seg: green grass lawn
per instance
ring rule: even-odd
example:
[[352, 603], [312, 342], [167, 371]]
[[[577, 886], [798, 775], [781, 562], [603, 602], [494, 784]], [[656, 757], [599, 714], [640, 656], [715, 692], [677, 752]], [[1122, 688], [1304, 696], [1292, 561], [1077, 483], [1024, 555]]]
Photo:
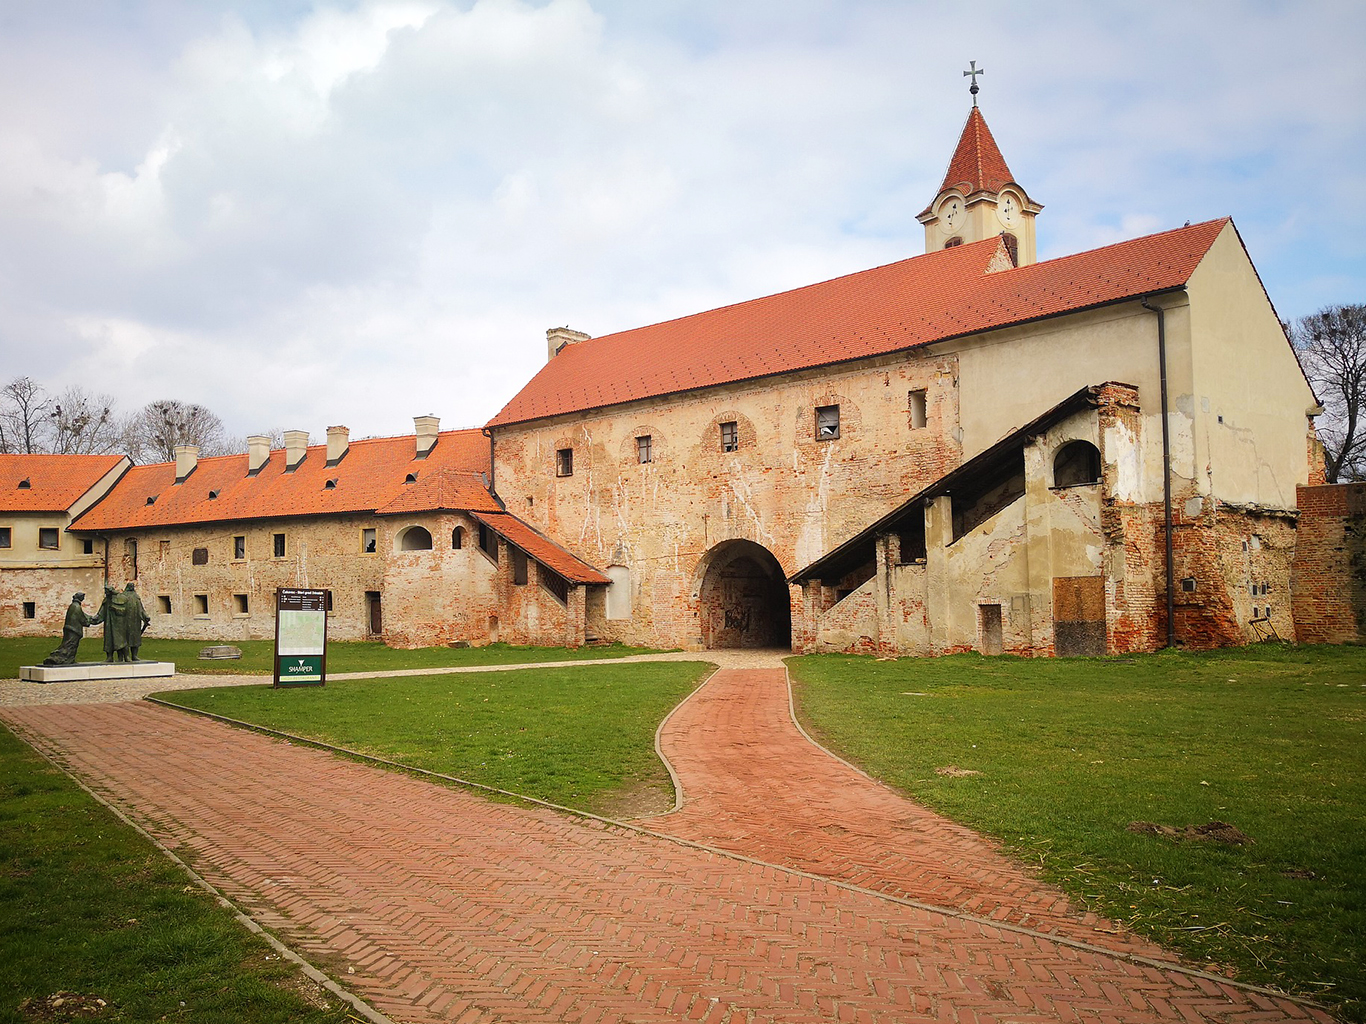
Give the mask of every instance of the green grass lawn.
[[[628, 647], [618, 644], [574, 648], [517, 646], [498, 644], [467, 648], [436, 647], [407, 650], [390, 648], [379, 642], [333, 642], [328, 644], [328, 673], [544, 662], [616, 658], [639, 654], [659, 653], [653, 649]], [[142, 660], [175, 661], [178, 671], [211, 674], [272, 674], [273, 641], [215, 641], [160, 639], [149, 636], [140, 651]], [[17, 678], [19, 665], [39, 664], [58, 645], [60, 637], [46, 638], [0, 638], [0, 679]], [[199, 650], [216, 643], [228, 643], [241, 649], [244, 655], [239, 660], [198, 661]], [[84, 661], [103, 661], [102, 636], [97, 628], [83, 640], [77, 656]]]
[[[1200, 654], [1174, 653], [1107, 659], [989, 659], [974, 655], [883, 662], [848, 655], [791, 659], [802, 722], [831, 747], [924, 804], [990, 835], [1097, 913], [1119, 919], [1194, 960], [1232, 966], [1242, 980], [1272, 984], [1329, 1001], [1351, 1020], [1366, 1020], [1366, 647], [1300, 648], [1265, 645]], [[1253, 838], [1249, 846], [1183, 842], [1125, 831], [1136, 820], [1181, 827], [1223, 820]], [[981, 774], [955, 777], [935, 773], [948, 765]]]
[[[319, 1010], [300, 994], [313, 986], [263, 941], [250, 933], [147, 841], [0, 726], [0, 1024], [36, 1020], [167, 1021], [335, 1024], [350, 1018], [341, 1009]], [[61, 991], [107, 1002], [96, 1016], [70, 1011], [79, 1004], [68, 998], [64, 1006], [48, 1010], [45, 1000]], [[26, 998], [39, 1001], [21, 1013], [19, 1006]]]
[[674, 799], [670, 781], [652, 746], [655, 731], [662, 718], [712, 670], [702, 663], [669, 662], [333, 682], [319, 688], [235, 687], [181, 691], [157, 696], [191, 707], [564, 805], [614, 816], [627, 816], [668, 808]]

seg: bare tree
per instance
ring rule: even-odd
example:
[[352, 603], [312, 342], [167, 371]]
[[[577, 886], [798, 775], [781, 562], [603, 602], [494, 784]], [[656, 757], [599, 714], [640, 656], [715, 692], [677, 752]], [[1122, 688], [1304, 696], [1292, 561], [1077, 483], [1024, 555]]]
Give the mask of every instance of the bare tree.
[[1324, 446], [1327, 479], [1330, 483], [1366, 479], [1366, 304], [1329, 307], [1302, 318], [1292, 327], [1291, 337], [1307, 376], [1325, 410], [1317, 425], [1318, 435]]
[[12, 453], [32, 453], [45, 451], [45, 434], [48, 428], [47, 417], [51, 404], [43, 387], [28, 376], [20, 376], [0, 389], [0, 451]]
[[199, 446], [201, 454], [210, 456], [227, 453], [233, 446], [219, 417], [203, 406], [172, 400], [159, 400], [150, 403], [129, 419], [124, 429], [124, 448], [135, 461], [174, 461], [176, 445], [191, 444]]
[[48, 415], [49, 425], [50, 450], [55, 453], [103, 454], [118, 451], [123, 441], [121, 428], [114, 411], [115, 401], [111, 395], [91, 393], [79, 385], [71, 385], [55, 400]]

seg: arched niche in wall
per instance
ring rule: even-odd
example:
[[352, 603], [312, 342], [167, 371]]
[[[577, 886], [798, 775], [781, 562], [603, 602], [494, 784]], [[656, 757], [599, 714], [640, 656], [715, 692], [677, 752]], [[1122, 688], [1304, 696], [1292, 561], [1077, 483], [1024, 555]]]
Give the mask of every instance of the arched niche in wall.
[[1075, 440], [1065, 444], [1056, 451], [1053, 466], [1053, 487], [1067, 487], [1099, 483], [1101, 479], [1101, 456], [1096, 446], [1085, 440]]
[[428, 530], [420, 526], [412, 526], [403, 531], [399, 538], [399, 549], [404, 551], [425, 550], [431, 550], [433, 546], [432, 537]]

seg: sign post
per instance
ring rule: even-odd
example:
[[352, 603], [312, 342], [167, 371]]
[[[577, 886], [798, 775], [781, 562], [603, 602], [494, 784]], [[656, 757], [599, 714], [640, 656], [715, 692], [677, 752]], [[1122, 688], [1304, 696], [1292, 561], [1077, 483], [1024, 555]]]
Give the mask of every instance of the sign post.
[[326, 665], [326, 591], [321, 589], [277, 588], [276, 598], [276, 625], [274, 671], [274, 687], [324, 686]]

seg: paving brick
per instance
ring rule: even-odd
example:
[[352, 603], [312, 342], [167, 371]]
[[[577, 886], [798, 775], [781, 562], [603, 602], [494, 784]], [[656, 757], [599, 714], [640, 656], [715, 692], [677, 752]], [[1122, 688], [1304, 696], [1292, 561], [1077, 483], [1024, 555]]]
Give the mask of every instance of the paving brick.
[[[184, 849], [205, 878], [304, 952], [330, 964], [356, 992], [397, 1021], [667, 1021], [701, 1007], [703, 1020], [736, 1021], [1027, 1021], [1063, 1018], [1091, 1022], [1206, 1021], [1250, 1024], [1268, 1012], [1239, 989], [1221, 985], [1214, 999], [1173, 968], [1132, 973], [1122, 950], [1104, 954], [887, 898], [611, 825], [504, 804], [144, 703], [11, 707], [1, 712], [23, 735], [171, 848]], [[914, 867], [920, 842], [944, 859], [947, 887], [1003, 904], [1017, 896], [1059, 935], [1080, 935], [1083, 924], [1053, 908], [1062, 905], [973, 834], [921, 815], [906, 819], [906, 802], [851, 772], [836, 801], [806, 760], [786, 767], [767, 750], [782, 738], [755, 732], [747, 783], [773, 793], [806, 785], [842, 827], [872, 814], [873, 832], [827, 835], [794, 809], [800, 801], [778, 798], [779, 828], [766, 816], [744, 823], [737, 804], [717, 803], [717, 828], [731, 838], [746, 832], [774, 859], [810, 858], [836, 875], [859, 868], [889, 893], [920, 885]], [[1275, 1000], [1279, 1020], [1330, 1020], [1290, 1000]], [[784, 690], [778, 681], [741, 676], [735, 690]], [[817, 836], [824, 852], [802, 847], [803, 833]], [[1149, 1008], [1137, 1010], [1129, 997], [1138, 990]], [[912, 867], [902, 879], [888, 867], [904, 863]], [[710, 684], [703, 694], [723, 695], [727, 687]]]

